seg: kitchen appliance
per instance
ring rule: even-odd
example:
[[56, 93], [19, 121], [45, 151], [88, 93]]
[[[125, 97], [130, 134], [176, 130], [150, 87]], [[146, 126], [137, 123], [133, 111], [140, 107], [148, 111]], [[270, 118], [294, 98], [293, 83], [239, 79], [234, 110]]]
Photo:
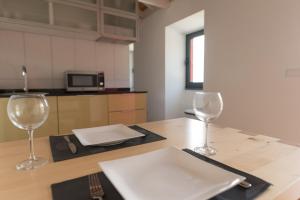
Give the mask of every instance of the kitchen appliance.
[[71, 92], [76, 91], [101, 91], [105, 89], [105, 85], [104, 72], [100, 72], [80, 71], [66, 71], [65, 74], [65, 82], [66, 90]]

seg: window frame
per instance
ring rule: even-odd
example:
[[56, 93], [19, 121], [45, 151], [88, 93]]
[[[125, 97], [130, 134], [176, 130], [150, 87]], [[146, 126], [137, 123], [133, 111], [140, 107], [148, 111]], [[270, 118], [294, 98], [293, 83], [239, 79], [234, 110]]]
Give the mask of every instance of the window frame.
[[191, 42], [190, 41], [194, 38], [198, 36], [206, 35], [204, 33], [204, 29], [201, 30], [197, 31], [186, 35], [186, 62], [185, 60], [186, 70], [185, 87], [185, 89], [190, 90], [202, 90], [203, 88], [203, 82], [196, 83], [192, 82], [191, 83], [190, 76], [191, 71], [190, 66], [190, 59], [191, 51], [190, 53], [191, 48], [190, 46]]

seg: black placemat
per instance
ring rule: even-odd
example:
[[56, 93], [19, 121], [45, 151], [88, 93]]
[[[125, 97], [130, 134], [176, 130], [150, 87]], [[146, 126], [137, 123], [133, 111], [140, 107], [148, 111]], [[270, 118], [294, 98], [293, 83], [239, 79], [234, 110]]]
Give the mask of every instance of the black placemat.
[[[90, 199], [89, 186], [88, 176], [83, 176], [85, 177], [82, 177], [70, 180], [64, 182], [51, 185], [52, 195], [52, 199], [55, 200], [88, 200]], [[105, 174], [101, 172], [102, 173], [97, 173], [98, 176], [102, 186], [105, 193], [105, 198], [102, 199], [104, 200], [123, 200], [122, 196], [121, 196], [105, 175]]]
[[[239, 186], [235, 186], [235, 187], [212, 198], [209, 200], [249, 200], [253, 199], [265, 191], [271, 184], [259, 178], [249, 174], [233, 168], [211, 159], [204, 156], [198, 154], [188, 149], [184, 149], [184, 151], [200, 159], [212, 164], [220, 167], [227, 170], [246, 177], [246, 180], [252, 184], [252, 187], [248, 189], [245, 189]], [[69, 199], [76, 200], [82, 200], [89, 199], [88, 176], [82, 177], [55, 184], [51, 185], [52, 194], [53, 200], [65, 200]], [[103, 172], [98, 173], [99, 178], [104, 190], [105, 194], [104, 200], [124, 200]]]
[[104, 147], [96, 146], [83, 146], [76, 137], [75, 135], [69, 135], [71, 141], [75, 144], [77, 148], [77, 153], [73, 155], [67, 145], [67, 143], [64, 139], [63, 136], [51, 136], [49, 137], [50, 145], [53, 161], [56, 162], [80, 157], [109, 151], [123, 148], [133, 146], [149, 143], [166, 139], [166, 138], [138, 126], [134, 125], [135, 126], [130, 126], [128, 127], [139, 132], [145, 135], [144, 137], [137, 138], [131, 139], [121, 144], [117, 145]]
[[246, 181], [252, 184], [252, 187], [248, 189], [245, 189], [239, 186], [237, 186], [211, 199], [212, 200], [249, 200], [253, 199], [266, 190], [271, 184], [257, 177], [239, 170], [231, 167], [219, 162], [202, 155], [199, 154], [189, 149], [182, 150], [196, 157], [209, 163], [224, 169], [240, 175], [246, 177]]

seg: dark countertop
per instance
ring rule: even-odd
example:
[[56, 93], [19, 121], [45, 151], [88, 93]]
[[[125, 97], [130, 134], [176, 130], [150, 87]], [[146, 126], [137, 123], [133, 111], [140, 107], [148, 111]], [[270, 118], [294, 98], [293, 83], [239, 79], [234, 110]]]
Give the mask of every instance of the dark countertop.
[[[29, 90], [29, 92], [46, 93], [46, 96], [68, 96], [87, 95], [99, 95], [118, 94], [137, 93], [148, 93], [145, 91], [130, 91], [130, 89], [128, 88], [107, 88], [103, 91], [91, 92], [68, 92], [64, 89], [33, 89]], [[0, 98], [10, 97], [13, 94], [24, 93], [24, 91], [20, 89], [0, 89]]]
[[195, 116], [195, 113], [193, 109], [188, 109], [184, 110], [184, 113], [188, 115], [192, 115]]

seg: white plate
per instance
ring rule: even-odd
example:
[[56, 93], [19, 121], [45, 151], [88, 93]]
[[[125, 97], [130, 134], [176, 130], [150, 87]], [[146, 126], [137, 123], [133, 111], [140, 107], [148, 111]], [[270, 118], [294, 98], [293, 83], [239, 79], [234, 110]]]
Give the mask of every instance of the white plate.
[[208, 199], [235, 186], [244, 180], [245, 178], [210, 164], [195, 157], [187, 153], [172, 147], [167, 148], [139, 155], [116, 160], [98, 163], [106, 175], [124, 198], [128, 200], [196, 200]]
[[72, 130], [75, 135], [83, 146], [96, 145], [104, 146], [118, 144], [133, 138], [141, 137], [145, 136], [145, 135], [127, 127], [127, 126], [120, 124], [116, 124], [118, 125], [113, 125], [98, 127], [82, 129], [78, 129]]

